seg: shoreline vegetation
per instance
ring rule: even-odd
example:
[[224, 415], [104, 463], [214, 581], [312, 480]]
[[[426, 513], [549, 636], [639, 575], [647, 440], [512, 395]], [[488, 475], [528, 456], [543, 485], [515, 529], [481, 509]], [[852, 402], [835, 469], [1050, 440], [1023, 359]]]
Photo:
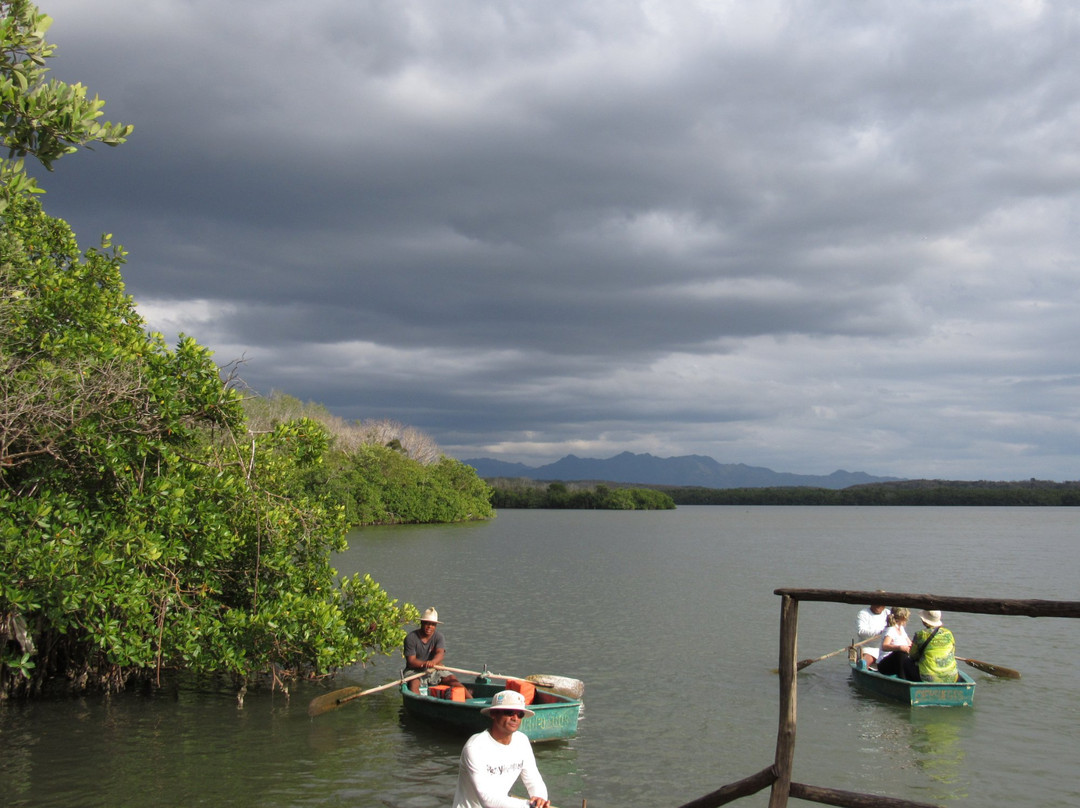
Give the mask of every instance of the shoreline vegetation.
[[581, 509], [604, 510], [671, 510], [677, 506], [670, 494], [651, 487], [629, 487], [617, 484], [578, 482], [565, 483], [560, 481], [539, 482], [521, 478], [495, 478], [484, 480], [492, 489], [491, 502], [496, 509]]
[[342, 510], [349, 529], [379, 525], [452, 523], [491, 519], [495, 514], [489, 486], [480, 479], [473, 468], [444, 455], [434, 440], [419, 430], [388, 420], [349, 422], [333, 414], [322, 404], [306, 402], [276, 391], [268, 397], [249, 397], [243, 403], [249, 429], [254, 433], [277, 430], [281, 425], [309, 420], [318, 424], [326, 431], [330, 442], [318, 462], [307, 467], [300, 481], [307, 496], [327, 499]]
[[841, 489], [797, 486], [723, 489], [686, 486], [643, 485], [626, 489], [625, 484], [497, 478], [485, 478], [495, 491], [493, 502], [500, 508], [553, 507], [599, 507], [595, 505], [565, 504], [568, 498], [548, 495], [547, 499], [557, 504], [534, 504], [544, 500], [543, 493], [554, 486], [565, 492], [586, 492], [590, 490], [656, 491], [669, 497], [673, 507], [682, 505], [910, 506], [1038, 506], [1063, 507], [1080, 506], [1080, 482], [1059, 482], [1035, 480], [998, 482], [994, 481], [911, 480], [857, 485]]
[[843, 489], [803, 488], [719, 489], [664, 489], [678, 505], [818, 505], [843, 506], [1080, 506], [1080, 482], [1023, 481], [1007, 482], [980, 481], [909, 480], [905, 481], [859, 485]]

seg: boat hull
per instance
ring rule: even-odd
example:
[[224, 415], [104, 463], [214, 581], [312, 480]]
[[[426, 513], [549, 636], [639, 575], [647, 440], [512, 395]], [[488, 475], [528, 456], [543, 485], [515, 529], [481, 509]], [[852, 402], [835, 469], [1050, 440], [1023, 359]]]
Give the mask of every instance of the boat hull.
[[851, 664], [852, 678], [855, 685], [861, 690], [915, 707], [941, 707], [972, 706], [976, 682], [965, 672], [959, 672], [960, 679], [954, 683], [914, 682], [893, 676], [887, 676], [876, 671], [860, 667], [856, 664]]
[[[491, 727], [491, 719], [479, 711], [490, 705], [492, 695], [506, 688], [505, 682], [494, 680], [489, 683], [465, 683], [475, 697], [459, 702], [428, 696], [426, 685], [420, 686], [420, 693], [412, 692], [407, 682], [400, 686], [405, 712], [415, 718], [464, 734], [473, 734]], [[538, 687], [536, 701], [527, 707], [536, 714], [523, 718], [520, 729], [533, 743], [573, 738], [576, 734], [582, 702], [561, 694], [541, 691]]]

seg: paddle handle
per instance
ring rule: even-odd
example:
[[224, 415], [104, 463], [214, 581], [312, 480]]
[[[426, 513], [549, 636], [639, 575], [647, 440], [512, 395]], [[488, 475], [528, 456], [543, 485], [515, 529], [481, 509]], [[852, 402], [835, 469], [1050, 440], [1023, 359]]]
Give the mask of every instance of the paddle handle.
[[796, 670], [801, 670], [813, 663], [835, 656], [846, 651], [850, 648], [857, 648], [881, 637], [879, 634], [848, 646], [846, 646], [817, 658], [805, 659], [798, 662], [796, 666]]
[[487, 671], [482, 672], [439, 665], [434, 669], [445, 670], [451, 672], [479, 676], [485, 676], [493, 678], [508, 679], [520, 679], [524, 681], [525, 677], [513, 676], [494, 673]]
[[420, 677], [426, 675], [426, 672], [421, 672], [393, 681], [363, 691], [346, 697], [339, 700], [339, 703], [344, 703], [351, 700], [377, 692], [383, 691]]

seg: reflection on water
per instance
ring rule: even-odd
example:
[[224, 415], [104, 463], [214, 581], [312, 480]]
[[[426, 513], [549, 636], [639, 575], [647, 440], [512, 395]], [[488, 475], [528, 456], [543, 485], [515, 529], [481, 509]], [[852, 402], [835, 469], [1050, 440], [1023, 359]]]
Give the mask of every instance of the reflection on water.
[[[896, 779], [922, 794], [917, 799], [924, 802], [944, 803], [967, 799], [973, 774], [964, 765], [965, 757], [964, 736], [971, 726], [971, 708], [912, 708], [895, 704], [871, 695], [859, 693], [856, 708], [857, 719], [855, 724], [861, 751], [876, 762], [871, 771], [880, 771], [882, 761], [901, 776]], [[874, 793], [887, 793], [881, 788], [869, 789]]]
[[910, 745], [918, 767], [932, 785], [930, 790], [935, 800], [945, 801], [962, 799], [968, 797], [970, 774], [964, 766], [965, 752], [961, 737], [961, 727], [970, 724], [967, 708], [926, 708], [912, 711], [911, 722], [912, 734]]

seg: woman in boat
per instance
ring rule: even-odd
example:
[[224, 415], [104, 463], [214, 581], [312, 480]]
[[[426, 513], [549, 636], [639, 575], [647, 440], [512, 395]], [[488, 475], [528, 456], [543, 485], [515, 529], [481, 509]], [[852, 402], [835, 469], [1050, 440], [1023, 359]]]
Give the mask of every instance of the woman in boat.
[[878, 672], [887, 675], [897, 676], [908, 679], [918, 678], [918, 667], [910, 658], [911, 641], [906, 631], [910, 611], [903, 607], [892, 607], [888, 617], [888, 627], [883, 637], [877, 666]]
[[[480, 711], [492, 719], [491, 728], [474, 735], [466, 742], [460, 757], [458, 781], [452, 808], [551, 808], [546, 787], [537, 767], [531, 744], [527, 736], [519, 731], [522, 718], [536, 714], [527, 708], [522, 693], [506, 690], [494, 694], [491, 706]], [[520, 777], [529, 795], [528, 800], [509, 796], [509, 791]]]
[[950, 630], [944, 627], [941, 612], [937, 610], [922, 610], [919, 616], [925, 627], [916, 633], [912, 639], [911, 658], [917, 663], [918, 677], [913, 681], [940, 682], [954, 682], [958, 680], [958, 668], [955, 656], [955, 639]]

